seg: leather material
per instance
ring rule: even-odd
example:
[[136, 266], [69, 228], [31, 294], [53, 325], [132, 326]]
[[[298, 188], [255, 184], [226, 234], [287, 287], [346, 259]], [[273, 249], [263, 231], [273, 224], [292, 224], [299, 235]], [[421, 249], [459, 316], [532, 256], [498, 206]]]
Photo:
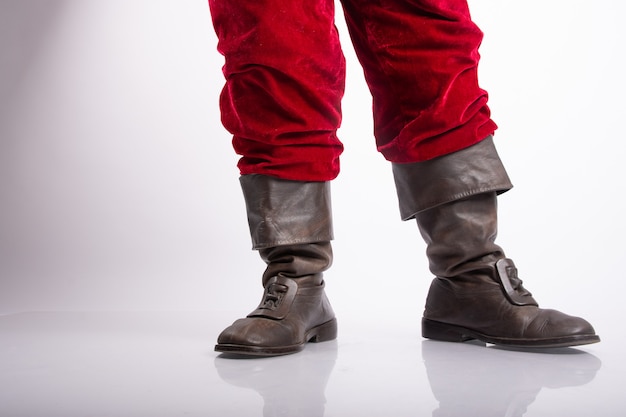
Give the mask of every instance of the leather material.
[[246, 317], [262, 317], [280, 320], [284, 319], [289, 313], [298, 292], [298, 286], [294, 279], [286, 279], [282, 277], [276, 276], [268, 280], [262, 299], [258, 307]]
[[538, 306], [531, 293], [523, 287], [523, 283], [517, 274], [517, 269], [511, 259], [501, 259], [496, 262], [496, 278], [500, 283], [505, 295], [510, 303], [520, 306], [527, 305], [531, 305]]
[[565, 347], [592, 343], [600, 341], [592, 326], [584, 319], [568, 315], [556, 310], [539, 308], [533, 305], [520, 305], [512, 304], [503, 294], [502, 287], [486, 276], [478, 276], [476, 280], [482, 280], [471, 285], [446, 278], [435, 278], [431, 284], [422, 321], [422, 335], [430, 339], [462, 342], [473, 339], [493, 344], [524, 347]]
[[392, 168], [398, 196], [400, 212], [402, 220], [408, 220], [413, 218], [420, 212], [438, 205], [470, 196], [495, 190], [499, 195], [513, 187], [497, 152], [491, 135], [480, 142], [462, 150], [427, 161], [405, 164], [393, 163]]
[[[504, 345], [531, 347], [558, 347], [592, 343], [600, 341], [592, 326], [583, 319], [567, 315], [555, 310], [541, 309], [529, 291], [525, 289], [513, 262], [506, 257], [502, 248], [495, 243], [497, 232], [497, 193], [509, 182], [490, 139], [474, 147], [433, 161], [414, 170], [394, 170], [401, 204], [405, 215], [415, 216], [421, 234], [426, 242], [430, 269], [435, 276], [427, 298], [422, 325], [422, 335], [427, 338], [460, 342], [472, 339]], [[419, 172], [421, 178], [412, 189], [409, 185]], [[424, 184], [425, 179], [434, 179], [440, 187]], [[463, 156], [478, 158], [474, 161], [463, 161]], [[456, 175], [461, 175], [458, 184], [453, 183]], [[424, 192], [430, 193], [426, 198], [418, 195]]]
[[262, 285], [266, 287], [269, 279], [278, 275], [290, 278], [296, 278], [300, 281], [300, 285], [317, 286], [322, 283], [322, 272], [330, 268], [332, 264], [333, 255], [331, 243], [327, 242], [314, 242], [305, 244], [277, 246], [270, 248], [261, 249], [258, 251], [260, 256], [267, 265], [262, 277]]
[[330, 188], [330, 182], [306, 182], [285, 180], [258, 174], [242, 175], [240, 180], [246, 204], [250, 232], [254, 250], [284, 245], [328, 241], [333, 240], [332, 215]]
[[329, 189], [326, 184], [286, 181], [260, 175], [242, 176], [242, 181], [253, 243], [267, 266], [262, 276], [264, 293], [259, 306], [246, 317], [236, 321], [219, 335], [215, 351], [249, 355], [270, 356], [294, 353], [302, 350], [306, 342], [318, 342], [336, 339], [337, 325], [334, 312], [324, 292], [323, 272], [332, 265], [332, 248], [329, 240], [332, 235]]
[[[333, 310], [324, 292], [324, 283], [315, 287], [300, 287], [297, 279], [290, 279], [278, 276], [269, 281], [260, 306], [247, 317], [236, 321], [219, 335], [216, 350], [221, 352], [262, 356], [274, 356], [294, 353], [302, 350], [307, 342], [321, 342], [335, 339], [337, 334], [337, 324]], [[283, 296], [276, 296], [277, 292], [281, 292], [280, 286], [286, 290]]]
[[525, 289], [512, 260], [506, 259], [503, 250], [494, 243], [496, 235], [496, 193], [492, 192], [441, 205], [418, 214], [417, 221], [421, 232], [428, 244], [427, 250], [431, 270], [437, 277], [432, 282], [425, 307], [422, 331], [424, 337], [440, 340], [461, 341], [476, 339], [495, 344], [528, 347], [558, 347], [585, 344], [599, 341], [592, 326], [585, 319], [569, 316], [556, 310], [540, 309], [529, 291]]

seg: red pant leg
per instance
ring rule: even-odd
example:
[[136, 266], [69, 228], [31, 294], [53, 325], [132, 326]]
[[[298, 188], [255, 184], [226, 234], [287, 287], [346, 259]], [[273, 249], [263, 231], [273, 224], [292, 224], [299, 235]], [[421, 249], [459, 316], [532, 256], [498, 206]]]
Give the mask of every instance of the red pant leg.
[[358, 56], [364, 69], [366, 79], [374, 99], [375, 134], [379, 151], [391, 162], [416, 162], [426, 160], [462, 149], [482, 140], [497, 128], [490, 118], [486, 92], [479, 88], [477, 78], [478, 48], [482, 40], [482, 33], [471, 20], [466, 0], [342, 0], [349, 30]]
[[294, 180], [325, 181], [335, 178], [339, 171], [339, 156], [343, 148], [336, 135], [341, 120], [340, 103], [344, 91], [345, 63], [334, 22], [334, 0], [209, 0], [214, 27], [218, 36], [218, 49], [225, 57], [224, 74], [227, 80], [219, 101], [223, 124], [233, 135], [233, 144], [236, 152], [242, 156], [238, 165], [242, 174], [256, 173]]

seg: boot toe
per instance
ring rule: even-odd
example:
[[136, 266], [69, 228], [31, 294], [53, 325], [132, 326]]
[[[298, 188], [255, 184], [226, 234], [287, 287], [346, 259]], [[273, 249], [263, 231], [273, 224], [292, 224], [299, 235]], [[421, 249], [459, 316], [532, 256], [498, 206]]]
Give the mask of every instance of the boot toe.
[[281, 322], [273, 320], [261, 318], [244, 318], [236, 321], [219, 335], [215, 351], [259, 355], [277, 355], [298, 352], [305, 343], [294, 340], [293, 329], [289, 329]]
[[588, 321], [582, 318], [568, 315], [555, 310], [547, 309], [549, 310], [538, 310], [544, 314], [539, 314], [530, 329], [530, 333], [536, 334], [537, 338], [549, 340], [551, 339], [558, 340], [591, 341], [595, 340], [599, 341], [594, 328]]

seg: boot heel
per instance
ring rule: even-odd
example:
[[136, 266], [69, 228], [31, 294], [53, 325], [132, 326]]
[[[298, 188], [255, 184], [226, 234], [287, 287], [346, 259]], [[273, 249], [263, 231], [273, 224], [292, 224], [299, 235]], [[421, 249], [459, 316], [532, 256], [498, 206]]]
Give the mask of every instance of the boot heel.
[[451, 342], [463, 342], [474, 339], [474, 337], [468, 335], [462, 328], [455, 326], [429, 320], [425, 318], [422, 318], [422, 336], [428, 339]]
[[313, 343], [322, 342], [333, 340], [337, 338], [338, 329], [336, 318], [329, 321], [310, 330], [307, 338], [309, 342], [315, 342]]

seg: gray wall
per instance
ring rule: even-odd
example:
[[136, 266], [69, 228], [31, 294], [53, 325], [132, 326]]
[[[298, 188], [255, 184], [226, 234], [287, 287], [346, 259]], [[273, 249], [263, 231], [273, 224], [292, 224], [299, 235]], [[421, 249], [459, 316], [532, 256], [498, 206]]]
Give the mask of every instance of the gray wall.
[[[230, 139], [219, 123], [217, 99], [223, 80], [206, 1], [2, 0], [0, 8], [0, 313], [29, 310], [192, 309], [251, 310], [260, 297], [258, 277], [262, 265], [251, 249]], [[501, 244], [516, 261], [522, 277], [539, 298], [586, 315], [607, 296], [598, 281], [616, 290], [625, 286], [615, 273], [621, 270], [624, 202], [621, 197], [626, 85], [622, 43], [626, 29], [618, 24], [625, 8], [619, 1], [517, 2], [470, 1], [474, 17], [485, 32], [481, 80], [490, 93], [493, 116], [500, 126], [496, 142], [517, 188], [501, 198]], [[415, 224], [400, 223], [388, 165], [375, 151], [371, 131], [368, 94], [342, 22], [338, 21], [349, 62], [349, 83], [344, 104], [345, 118], [341, 136], [346, 145], [342, 174], [334, 184], [336, 266], [326, 277], [339, 312], [365, 311], [374, 304], [418, 315], [430, 277]]]

